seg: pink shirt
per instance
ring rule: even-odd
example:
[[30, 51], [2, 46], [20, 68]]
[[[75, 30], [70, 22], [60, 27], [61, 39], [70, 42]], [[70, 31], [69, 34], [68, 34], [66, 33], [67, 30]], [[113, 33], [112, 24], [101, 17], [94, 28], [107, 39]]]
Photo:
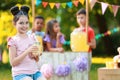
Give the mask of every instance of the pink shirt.
[[[13, 67], [12, 65], [12, 76], [15, 76], [21, 74], [33, 74], [37, 72], [38, 70], [36, 61], [33, 59], [32, 59], [27, 55], [21, 62], [19, 65]], [[34, 43], [36, 40], [34, 35], [30, 35], [26, 38], [24, 38], [24, 39], [17, 36], [11, 37], [8, 39], [8, 46], [11, 47], [9, 46], [14, 46], [16, 48], [17, 52], [17, 56], [21, 55], [25, 50], [33, 44], [34, 44]]]

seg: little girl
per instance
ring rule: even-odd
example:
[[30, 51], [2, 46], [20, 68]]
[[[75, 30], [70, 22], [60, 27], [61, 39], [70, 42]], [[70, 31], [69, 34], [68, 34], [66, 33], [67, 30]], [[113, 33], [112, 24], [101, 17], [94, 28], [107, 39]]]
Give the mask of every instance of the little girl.
[[47, 49], [48, 51], [57, 52], [63, 52], [64, 50], [62, 47], [62, 46], [64, 42], [65, 41], [64, 36], [60, 31], [60, 27], [58, 21], [53, 19], [54, 20], [50, 20], [47, 24], [46, 35], [44, 39], [44, 40], [46, 43]]
[[36, 57], [39, 57], [34, 55], [33, 56], [33, 51], [34, 53], [38, 52], [38, 47], [34, 45], [33, 45], [36, 41], [35, 37], [33, 36], [35, 35], [28, 35], [26, 34], [28, 30], [29, 26], [29, 19], [28, 15], [29, 7], [25, 6], [22, 6], [19, 10], [19, 7], [15, 6], [11, 8], [11, 13], [12, 13], [14, 17], [13, 19], [13, 23], [17, 31], [17, 34], [14, 36], [9, 38], [8, 41], [9, 55], [10, 63], [12, 67], [12, 72], [13, 80], [38, 80], [42, 79], [40, 80], [45, 80], [44, 77], [40, 77], [42, 76], [38, 69], [36, 61]]

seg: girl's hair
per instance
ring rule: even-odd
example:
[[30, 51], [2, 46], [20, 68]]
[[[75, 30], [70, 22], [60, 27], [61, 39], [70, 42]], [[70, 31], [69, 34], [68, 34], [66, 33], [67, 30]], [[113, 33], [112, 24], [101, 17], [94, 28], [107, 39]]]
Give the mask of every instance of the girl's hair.
[[14, 16], [13, 21], [16, 23], [19, 19], [21, 15], [24, 15], [28, 17], [29, 20], [28, 11], [29, 13], [29, 7], [27, 6], [21, 6], [20, 10], [18, 6], [13, 6], [10, 10], [13, 16]]
[[86, 10], [83, 8], [81, 8], [81, 9], [77, 11], [76, 15], [78, 15], [82, 14], [86, 15]]
[[54, 19], [52, 20], [51, 20], [47, 23], [46, 34], [50, 35], [51, 40], [53, 38], [55, 38], [56, 34], [54, 32], [53, 27], [55, 23], [58, 23], [58, 21]]
[[44, 17], [42, 16], [36, 16], [35, 19], [42, 19], [44, 22]]

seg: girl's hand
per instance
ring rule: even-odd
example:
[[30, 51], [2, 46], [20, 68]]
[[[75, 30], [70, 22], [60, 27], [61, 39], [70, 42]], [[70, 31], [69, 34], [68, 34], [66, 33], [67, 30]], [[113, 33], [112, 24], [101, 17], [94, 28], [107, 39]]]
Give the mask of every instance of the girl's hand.
[[34, 54], [33, 56], [32, 52], [28, 54], [31, 59], [34, 59]]
[[87, 44], [93, 49], [97, 48], [96, 47], [96, 43], [95, 39], [91, 39], [91, 42]]
[[39, 56], [35, 56], [31, 53], [29, 53], [29, 57], [32, 59], [34, 59], [37, 63], [39, 60]]
[[60, 38], [60, 36], [64, 35], [60, 32], [57, 33], [57, 38]]
[[64, 51], [64, 49], [62, 48], [58, 48], [57, 51], [61, 53], [65, 52]]
[[37, 46], [33, 45], [31, 46], [26, 50], [28, 54], [30, 53], [37, 52], [39, 50]]

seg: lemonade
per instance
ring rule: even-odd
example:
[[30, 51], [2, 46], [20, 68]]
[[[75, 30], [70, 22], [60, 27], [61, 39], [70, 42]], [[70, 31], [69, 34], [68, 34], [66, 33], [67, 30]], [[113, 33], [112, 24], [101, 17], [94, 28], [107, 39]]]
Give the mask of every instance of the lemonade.
[[41, 36], [36, 36], [37, 39], [39, 43], [39, 51], [41, 55], [43, 51], [43, 40]]
[[40, 49], [39, 51], [40, 47], [39, 48], [40, 44], [39, 42], [35, 42], [33, 46], [37, 46], [38, 47], [38, 51], [33, 51], [33, 55], [35, 56], [39, 56], [40, 54]]
[[109, 61], [107, 62], [106, 63], [106, 68], [111, 69], [115, 68], [114, 67], [114, 62], [110, 61], [112, 62]]
[[89, 49], [89, 45], [87, 43], [87, 36], [85, 32], [72, 32], [71, 35], [71, 47], [72, 51], [77, 52], [87, 52]]

